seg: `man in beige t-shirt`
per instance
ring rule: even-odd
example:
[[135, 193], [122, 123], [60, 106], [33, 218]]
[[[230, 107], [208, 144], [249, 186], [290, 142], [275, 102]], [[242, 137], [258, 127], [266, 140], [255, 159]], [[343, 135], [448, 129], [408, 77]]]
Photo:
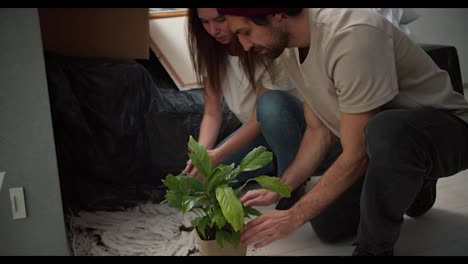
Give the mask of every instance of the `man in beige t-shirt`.
[[[259, 248], [289, 234], [308, 220], [323, 241], [333, 241], [357, 234], [357, 246], [352, 255], [393, 255], [393, 248], [398, 239], [404, 214], [414, 217], [421, 216], [431, 208], [435, 200], [437, 179], [452, 175], [468, 167], [468, 105], [463, 96], [453, 90], [448, 73], [440, 69], [424, 51], [381, 15], [365, 9], [249, 8], [218, 8], [219, 12], [226, 15], [231, 31], [235, 33], [246, 51], [252, 48], [264, 55], [282, 60], [292, 82], [302, 95], [307, 126], [300, 148], [293, 163], [283, 174], [282, 181], [294, 188], [303, 183], [320, 165], [330, 147], [338, 141], [343, 151], [311, 190], [290, 209], [282, 211], [273, 210], [248, 223], [241, 237], [242, 242], [248, 244], [261, 240], [254, 245]], [[269, 205], [278, 201], [278, 195], [266, 190], [255, 190], [246, 194], [241, 201], [246, 205]]]

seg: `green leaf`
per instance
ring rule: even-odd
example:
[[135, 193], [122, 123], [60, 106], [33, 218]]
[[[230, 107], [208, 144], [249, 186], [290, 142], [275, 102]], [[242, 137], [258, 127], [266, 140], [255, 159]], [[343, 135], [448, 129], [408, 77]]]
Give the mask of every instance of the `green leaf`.
[[218, 245], [222, 248], [224, 248], [224, 241], [226, 236], [229, 236], [229, 233], [225, 232], [227, 231], [221, 230], [217, 230], [216, 233], [216, 241]]
[[250, 215], [259, 216], [261, 215], [261, 212], [257, 210], [252, 207], [248, 206], [245, 206], [244, 208], [244, 212], [247, 217]]
[[206, 226], [210, 220], [208, 216], [204, 215], [206, 216], [200, 217], [199, 217], [193, 220], [192, 223], [196, 227], [200, 234], [202, 234], [202, 238], [206, 239], [206, 234], [204, 233], [205, 231]]
[[206, 179], [204, 185], [208, 193], [209, 192], [210, 192], [217, 187], [228, 182], [226, 180], [234, 165], [224, 165], [222, 164], [215, 168], [209, 178]]
[[268, 164], [272, 159], [272, 153], [268, 151], [266, 151], [266, 147], [260, 146], [255, 148], [246, 155], [242, 160], [240, 164], [240, 168], [242, 172], [253, 171], [262, 168]]
[[250, 179], [256, 181], [264, 188], [277, 193], [284, 197], [290, 197], [291, 195], [291, 188], [290, 186], [285, 184], [280, 181], [280, 178], [263, 175]]
[[202, 183], [196, 179], [192, 177], [181, 175], [176, 176], [169, 174], [163, 182], [168, 188], [165, 198], [169, 203], [172, 206], [176, 208], [182, 209], [184, 213], [192, 209], [200, 199], [195, 199], [195, 197], [199, 197], [203, 196], [203, 192]]
[[202, 183], [198, 180], [192, 177], [181, 175], [176, 176], [169, 174], [163, 182], [168, 188], [165, 198], [166, 200], [171, 206], [182, 210], [183, 213], [189, 212], [191, 210], [195, 207], [200, 207], [200, 202], [205, 198], [203, 190]]
[[226, 222], [227, 221], [222, 212], [220, 207], [215, 207], [214, 211], [213, 209], [212, 222], [214, 225], [215, 223], [219, 230], [225, 226]]
[[167, 174], [169, 175], [163, 180], [162, 181], [165, 186], [168, 187], [168, 191], [169, 190], [184, 194], [187, 194], [191, 192], [203, 192], [203, 188], [202, 183], [198, 180], [190, 176], [182, 175], [175, 176], [171, 174]]
[[180, 175], [180, 176], [176, 177], [180, 180], [181, 184], [185, 189], [190, 191], [191, 192], [203, 192], [203, 190], [204, 190], [201, 182], [195, 178], [191, 176]]
[[[242, 167], [238, 166], [233, 170], [232, 170], [228, 177], [228, 181], [230, 182], [236, 179], [238, 175], [241, 171], [241, 168]], [[234, 164], [233, 165], [234, 167]]]
[[182, 205], [182, 209], [183, 213], [186, 213], [190, 211], [195, 207], [196, 207], [201, 199], [201, 197], [189, 196], [184, 196], [183, 199]]
[[211, 161], [205, 148], [200, 144], [191, 136], [190, 136], [188, 145], [189, 149], [190, 150], [188, 155], [191, 160], [193, 164], [198, 170], [205, 178], [209, 176], [211, 173]]
[[[217, 243], [221, 246], [227, 241], [237, 247], [240, 242], [240, 233], [244, 227], [244, 217], [251, 215], [257, 216], [261, 214], [259, 211], [251, 207], [244, 207], [240, 202], [238, 198], [238, 194], [245, 185], [239, 188], [235, 191], [229, 186], [237, 177], [242, 171], [251, 171], [259, 169], [271, 162], [273, 153], [266, 151], [266, 148], [261, 146], [254, 149], [246, 155], [239, 166], [235, 164], [226, 165], [222, 164], [213, 169], [208, 154], [204, 147], [197, 142], [190, 136], [188, 145], [190, 150], [189, 156], [194, 165], [205, 178], [203, 183], [190, 176], [181, 174], [177, 176], [169, 174], [163, 182], [168, 189], [165, 198], [171, 205], [180, 209], [185, 213], [196, 210], [197, 218], [191, 222], [196, 229], [198, 233], [204, 238], [216, 236]], [[266, 176], [261, 176], [250, 180], [256, 180], [264, 188], [279, 193], [283, 196], [289, 197], [291, 191], [289, 186], [281, 183], [279, 178]]]
[[175, 176], [171, 174], [168, 174], [165, 179], [162, 180], [163, 184], [167, 187], [168, 187], [168, 190], [170, 190], [174, 192], [183, 192], [185, 191], [179, 179]]
[[224, 234], [224, 239], [227, 241], [236, 248], [237, 248], [240, 242], [240, 232], [236, 232], [234, 231], [230, 233], [226, 232], [225, 236]]
[[183, 197], [179, 192], [171, 191], [167, 191], [165, 197], [166, 201], [173, 207], [180, 209], [182, 209]]
[[231, 224], [235, 231], [239, 231], [243, 229], [244, 223], [244, 214], [243, 207], [239, 200], [236, 196], [232, 188], [226, 185], [222, 185], [216, 189], [216, 197], [220, 205], [223, 214], [227, 221], [227, 222]]
[[191, 221], [192, 226], [193, 226], [197, 227], [200, 223], [204, 216], [200, 216], [198, 217], [197, 217], [192, 220]]

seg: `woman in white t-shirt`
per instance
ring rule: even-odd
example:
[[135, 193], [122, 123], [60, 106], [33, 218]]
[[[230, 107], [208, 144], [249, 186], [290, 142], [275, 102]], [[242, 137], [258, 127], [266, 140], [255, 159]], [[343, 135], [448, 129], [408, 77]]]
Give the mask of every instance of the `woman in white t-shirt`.
[[[221, 163], [239, 163], [242, 158], [255, 147], [262, 145], [274, 153], [277, 169], [277, 175], [281, 176], [284, 171], [293, 160], [300, 144], [305, 125], [302, 106], [302, 102], [299, 98], [296, 89], [293, 88], [282, 69], [275, 61], [267, 63], [260, 57], [256, 57], [255, 52], [245, 52], [235, 36], [229, 30], [223, 15], [219, 15], [216, 8], [189, 8], [188, 17], [188, 32], [189, 46], [196, 73], [203, 86], [205, 107], [198, 140], [207, 150], [213, 165]], [[241, 127], [215, 147], [222, 121], [222, 97], [230, 109], [242, 123]], [[271, 164], [263, 169], [239, 175], [239, 184], [251, 177], [271, 173], [275, 165]], [[189, 160], [183, 172], [201, 180], [205, 178], [197, 170]]]

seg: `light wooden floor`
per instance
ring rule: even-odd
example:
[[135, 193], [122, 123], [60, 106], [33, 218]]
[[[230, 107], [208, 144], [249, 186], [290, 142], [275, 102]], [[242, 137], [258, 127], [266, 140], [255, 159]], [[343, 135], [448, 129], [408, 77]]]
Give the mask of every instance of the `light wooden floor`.
[[[447, 178], [443, 178], [438, 181], [437, 190], [437, 199], [433, 208], [421, 218], [417, 219], [405, 218], [400, 238], [395, 248], [395, 255], [406, 256], [468, 256], [468, 169], [457, 174]], [[305, 224], [288, 237], [274, 242], [266, 247], [254, 250], [249, 246], [247, 255], [262, 256], [350, 256], [354, 248], [352, 245], [354, 239], [337, 244], [326, 244], [318, 240], [314, 232], [309, 224]], [[262, 211], [267, 210], [272, 208], [258, 208]]]

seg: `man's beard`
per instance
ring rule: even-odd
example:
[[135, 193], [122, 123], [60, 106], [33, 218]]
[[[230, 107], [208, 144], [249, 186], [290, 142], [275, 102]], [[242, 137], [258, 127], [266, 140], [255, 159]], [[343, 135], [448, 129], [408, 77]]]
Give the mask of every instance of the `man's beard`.
[[271, 59], [275, 59], [279, 57], [287, 46], [289, 39], [288, 33], [282, 32], [276, 29], [272, 29], [272, 35], [276, 37], [276, 43], [271, 47], [266, 48], [267, 52], [263, 55]]

